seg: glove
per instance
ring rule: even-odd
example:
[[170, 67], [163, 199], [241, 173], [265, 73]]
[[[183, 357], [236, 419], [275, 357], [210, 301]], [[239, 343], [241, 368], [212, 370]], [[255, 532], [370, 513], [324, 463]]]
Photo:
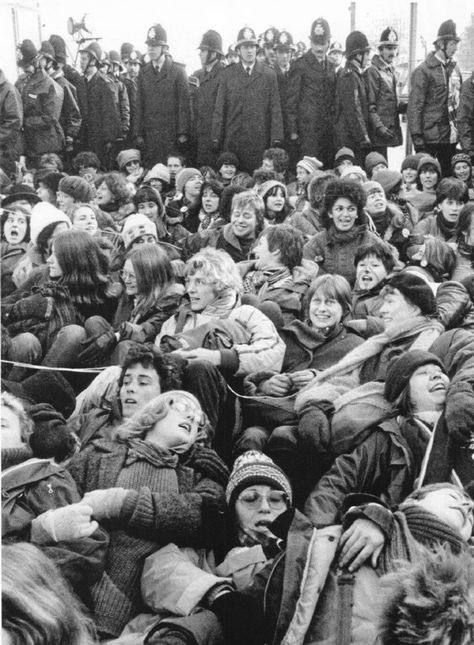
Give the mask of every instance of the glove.
[[110, 519], [117, 519], [120, 514], [125, 498], [129, 491], [125, 488], [114, 488], [91, 491], [84, 495], [82, 502], [88, 505], [92, 510], [92, 514], [97, 520]]
[[111, 352], [117, 343], [117, 339], [111, 328], [110, 330], [97, 334], [85, 340], [81, 344], [82, 351], [78, 354], [78, 360], [85, 366], [96, 365], [104, 360]]
[[300, 415], [298, 430], [298, 434], [303, 449], [307, 449], [311, 451], [316, 450], [320, 454], [326, 454], [330, 444], [330, 425], [328, 417], [324, 410], [314, 404], [311, 404], [304, 408]]
[[91, 521], [92, 508], [80, 502], [63, 507], [46, 511], [33, 520], [31, 524], [31, 541], [40, 544], [81, 539], [90, 536], [98, 527], [98, 521]]
[[416, 152], [420, 152], [424, 151], [424, 142], [422, 138], [414, 135], [413, 139], [413, 143], [415, 151]]
[[449, 386], [446, 402], [446, 416], [445, 416], [448, 433], [454, 438], [456, 443], [463, 445], [467, 443], [471, 440], [471, 434], [474, 427], [474, 402], [472, 390], [472, 386], [466, 382], [459, 382]]
[[132, 340], [136, 342], [145, 342], [145, 335], [143, 329], [141, 325], [134, 324], [127, 321], [121, 325], [119, 329], [120, 337], [120, 341], [125, 340]]
[[136, 144], [139, 149], [144, 149], [145, 147], [145, 141], [143, 137], [141, 136], [137, 136], [136, 139]]
[[392, 139], [393, 135], [393, 134], [390, 129], [389, 130], [386, 126], [382, 126], [378, 128], [377, 127], [376, 133], [378, 136], [386, 140], [388, 140]]

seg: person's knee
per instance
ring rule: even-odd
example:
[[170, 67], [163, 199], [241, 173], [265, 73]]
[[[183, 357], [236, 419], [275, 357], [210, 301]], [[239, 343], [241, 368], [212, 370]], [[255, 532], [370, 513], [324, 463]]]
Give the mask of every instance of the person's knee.
[[84, 324], [84, 328], [88, 336], [92, 336], [103, 333], [106, 331], [111, 329], [111, 325], [101, 316], [91, 316], [86, 320]]
[[233, 452], [234, 458], [243, 453], [250, 450], [255, 450], [264, 452], [270, 433], [264, 426], [250, 426], [245, 429], [236, 440]]
[[82, 342], [86, 339], [86, 330], [79, 325], [68, 325], [59, 331], [57, 338], [63, 343], [71, 343], [78, 344]]
[[268, 441], [268, 449], [283, 449], [296, 450], [298, 442], [298, 431], [297, 427], [285, 425], [287, 426], [280, 426], [274, 429]]
[[41, 360], [42, 354], [42, 349], [40, 341], [35, 335], [29, 332], [24, 332], [12, 338], [10, 356], [15, 361], [35, 364]]

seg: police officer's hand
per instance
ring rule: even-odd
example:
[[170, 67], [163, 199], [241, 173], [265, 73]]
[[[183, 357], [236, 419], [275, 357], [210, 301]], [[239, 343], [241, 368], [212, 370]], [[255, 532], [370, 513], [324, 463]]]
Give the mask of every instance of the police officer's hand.
[[367, 150], [372, 147], [370, 146], [372, 145], [369, 139], [368, 138], [364, 140], [359, 144], [361, 149]]
[[385, 126], [380, 126], [376, 131], [377, 135], [382, 138], [386, 140], [388, 140], [392, 139], [393, 135], [393, 134], [390, 129]]
[[106, 152], [110, 152], [112, 148], [113, 144], [112, 142], [108, 142], [105, 144], [105, 148]]
[[220, 149], [219, 141], [217, 140], [213, 140], [211, 144], [211, 148], [214, 153], [218, 153]]
[[178, 137], [178, 143], [183, 144], [185, 144], [188, 140], [188, 136], [183, 134]]
[[294, 132], [290, 134], [290, 140], [293, 141], [294, 141], [298, 140], [299, 136], [298, 133]]
[[143, 149], [145, 146], [145, 141], [143, 137], [141, 136], [137, 136], [136, 139], [136, 144], [139, 149]]
[[413, 136], [413, 143], [415, 151], [416, 152], [423, 152], [425, 148], [424, 142], [422, 138], [422, 137], [415, 136], [414, 138]]

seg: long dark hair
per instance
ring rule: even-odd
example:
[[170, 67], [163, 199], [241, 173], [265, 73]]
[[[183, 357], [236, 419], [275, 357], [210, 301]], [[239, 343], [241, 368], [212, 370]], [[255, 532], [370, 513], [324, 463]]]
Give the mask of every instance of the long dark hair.
[[174, 281], [174, 271], [166, 251], [156, 244], [151, 243], [140, 245], [129, 254], [128, 258], [131, 262], [136, 276], [137, 292], [137, 303], [133, 313], [135, 315], [143, 315], [155, 304], [161, 295]]
[[109, 259], [100, 247], [97, 241], [87, 232], [75, 230], [71, 230], [62, 233], [55, 238], [53, 244], [54, 252], [62, 272], [62, 276], [59, 282], [68, 288], [71, 297], [74, 302], [80, 304], [100, 304], [103, 300], [111, 295], [109, 277]]

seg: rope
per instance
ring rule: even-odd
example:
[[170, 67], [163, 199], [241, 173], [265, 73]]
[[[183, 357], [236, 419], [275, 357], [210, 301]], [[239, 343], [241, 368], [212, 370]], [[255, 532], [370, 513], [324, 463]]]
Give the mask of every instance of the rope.
[[49, 366], [40, 365], [36, 365], [1, 359], [1, 363], [30, 369], [39, 370], [47, 370], [64, 372], [87, 373], [92, 373], [97, 374], [101, 372], [106, 369], [106, 366], [102, 367], [78, 368], [72, 368]]

